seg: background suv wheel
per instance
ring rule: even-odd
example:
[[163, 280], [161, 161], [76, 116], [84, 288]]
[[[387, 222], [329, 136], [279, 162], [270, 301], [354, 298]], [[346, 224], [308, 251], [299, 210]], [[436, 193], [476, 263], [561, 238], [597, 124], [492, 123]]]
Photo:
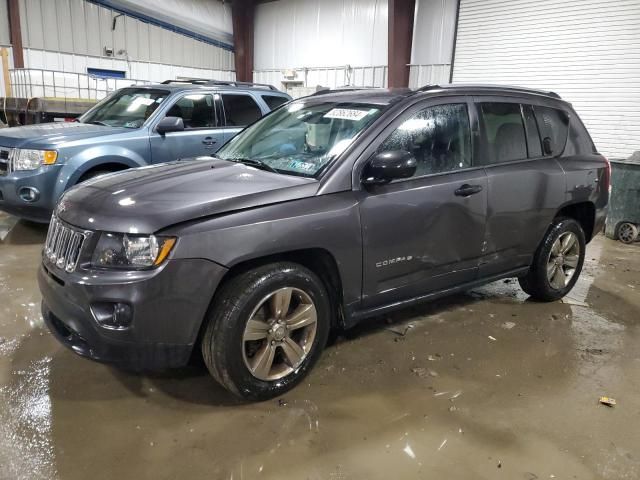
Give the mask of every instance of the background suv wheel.
[[576, 282], [583, 266], [586, 245], [585, 236], [581, 226], [576, 220], [569, 218], [557, 218], [552, 224], [536, 252], [530, 269], [527, 275], [519, 279], [520, 285], [525, 292], [535, 299], [543, 301], [554, 301], [560, 299], [568, 293]]
[[235, 395], [252, 400], [265, 400], [280, 395], [295, 386], [307, 373], [318, 359], [327, 341], [331, 322], [331, 307], [329, 297], [321, 280], [310, 270], [298, 264], [286, 262], [280, 262], [262, 266], [235, 276], [224, 285], [216, 295], [208, 316], [201, 346], [204, 360], [213, 377]]

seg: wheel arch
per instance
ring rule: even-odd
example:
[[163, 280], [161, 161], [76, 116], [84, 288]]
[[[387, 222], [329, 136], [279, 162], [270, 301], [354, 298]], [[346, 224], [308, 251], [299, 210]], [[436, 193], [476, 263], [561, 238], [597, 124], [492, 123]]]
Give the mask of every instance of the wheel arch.
[[586, 242], [589, 243], [595, 234], [594, 230], [596, 214], [596, 208], [594, 203], [589, 201], [584, 201], [565, 205], [559, 209], [554, 218], [565, 217], [571, 218], [577, 221], [581, 226], [584, 232]]

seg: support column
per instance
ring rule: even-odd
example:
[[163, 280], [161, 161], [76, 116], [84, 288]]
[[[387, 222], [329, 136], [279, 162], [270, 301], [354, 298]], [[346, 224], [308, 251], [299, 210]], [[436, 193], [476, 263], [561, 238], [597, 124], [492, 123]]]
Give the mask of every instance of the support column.
[[411, 55], [415, 5], [415, 0], [388, 0], [388, 87], [395, 88], [407, 87], [409, 83], [409, 64], [411, 60]]
[[13, 54], [13, 62], [14, 68], [24, 68], [24, 64], [22, 38], [20, 20], [19, 0], [7, 0], [9, 22], [10, 38]]
[[254, 36], [255, 0], [233, 0], [232, 7], [232, 19], [234, 35], [234, 48], [236, 79], [240, 81], [253, 82]]

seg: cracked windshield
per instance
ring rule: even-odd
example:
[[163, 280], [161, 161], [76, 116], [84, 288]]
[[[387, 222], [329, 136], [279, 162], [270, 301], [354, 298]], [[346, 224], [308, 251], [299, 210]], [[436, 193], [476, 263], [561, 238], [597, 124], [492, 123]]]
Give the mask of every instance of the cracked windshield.
[[236, 137], [218, 152], [217, 156], [223, 159], [245, 163], [261, 168], [279, 173], [309, 177], [318, 177], [328, 165], [348, 147], [358, 133], [362, 131], [380, 115], [381, 110], [377, 106], [358, 103], [325, 103], [306, 106], [303, 102], [298, 101], [285, 106], [254, 125]]

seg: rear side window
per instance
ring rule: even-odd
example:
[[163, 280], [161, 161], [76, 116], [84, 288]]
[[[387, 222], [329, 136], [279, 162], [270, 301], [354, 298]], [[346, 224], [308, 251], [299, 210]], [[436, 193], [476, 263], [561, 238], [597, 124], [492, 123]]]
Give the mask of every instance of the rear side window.
[[243, 127], [252, 123], [261, 117], [262, 113], [256, 102], [254, 100], [250, 95], [242, 94], [223, 94], [222, 97], [225, 113], [226, 125], [231, 126]]
[[551, 149], [550, 153], [545, 149], [545, 155], [550, 155], [554, 156], [560, 154], [564, 150], [567, 137], [569, 122], [568, 115], [563, 111], [554, 108], [535, 106], [534, 110], [543, 145], [549, 144]]
[[272, 95], [263, 95], [261, 96], [271, 111], [277, 108], [288, 101], [289, 100], [285, 97]]
[[519, 104], [515, 103], [479, 103], [479, 110], [485, 138], [486, 146], [485, 158], [483, 163], [488, 164], [505, 162], [527, 158], [527, 149], [525, 137], [525, 130]]
[[596, 151], [595, 147], [586, 129], [580, 120], [576, 116], [572, 116], [570, 120], [569, 132], [566, 145], [563, 156], [582, 155], [590, 154]]
[[528, 154], [529, 158], [534, 158], [542, 156], [541, 140], [533, 109], [530, 105], [522, 105], [525, 123], [527, 140]]

